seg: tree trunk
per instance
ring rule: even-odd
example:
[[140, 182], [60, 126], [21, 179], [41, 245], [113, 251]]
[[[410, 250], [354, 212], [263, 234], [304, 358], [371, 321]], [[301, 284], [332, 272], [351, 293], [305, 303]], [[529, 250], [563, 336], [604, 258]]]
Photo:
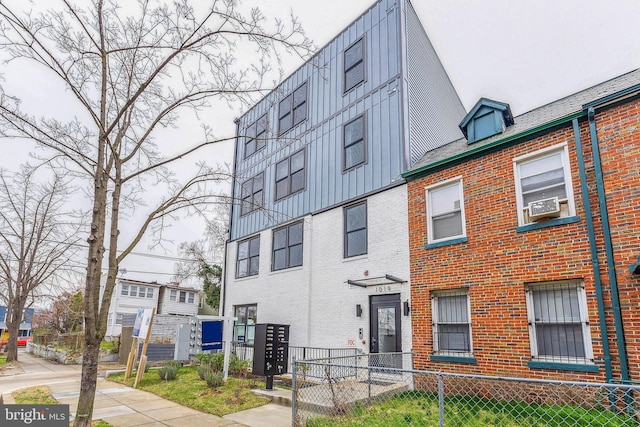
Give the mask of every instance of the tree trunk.
[[17, 341], [20, 325], [22, 321], [22, 315], [24, 307], [24, 304], [20, 304], [20, 301], [14, 301], [10, 306], [6, 319], [6, 325], [9, 332], [8, 339], [6, 362], [18, 361]]
[[93, 410], [94, 400], [97, 384], [98, 361], [99, 355], [99, 341], [92, 339], [90, 344], [86, 341], [83, 356], [81, 380], [81, 385], [74, 427], [86, 427], [91, 426]]

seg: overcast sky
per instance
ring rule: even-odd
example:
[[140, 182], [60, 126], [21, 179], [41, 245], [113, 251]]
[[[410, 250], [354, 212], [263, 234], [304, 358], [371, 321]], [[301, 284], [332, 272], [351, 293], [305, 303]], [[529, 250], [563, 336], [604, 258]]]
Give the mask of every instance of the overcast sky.
[[[482, 0], [415, 0], [413, 4], [466, 109], [470, 109], [481, 96], [509, 103], [515, 116], [559, 98], [640, 67], [640, 0]], [[288, 15], [291, 10], [299, 18], [308, 35], [320, 48], [373, 4], [372, 0], [245, 0], [245, 4], [257, 4], [268, 17]], [[173, 264], [170, 259], [131, 257], [122, 264], [130, 271], [154, 271], [160, 273], [173, 273]], [[166, 282], [171, 277], [167, 274], [127, 274], [130, 278]], [[220, 148], [221, 155], [231, 163], [231, 143]], [[191, 230], [192, 235], [182, 233], [178, 242], [198, 238], [197, 230]], [[302, 64], [298, 58], [286, 63], [289, 73]], [[16, 162], [7, 163], [7, 151], [0, 158], [0, 167], [14, 167]], [[225, 133], [233, 134], [234, 126], [230, 116]], [[148, 252], [146, 247], [138, 247], [137, 252]], [[30, 81], [36, 93], [43, 92]], [[162, 251], [161, 255], [178, 255]], [[242, 112], [238, 111], [233, 114], [238, 117]], [[5, 143], [0, 149], [9, 149]]]

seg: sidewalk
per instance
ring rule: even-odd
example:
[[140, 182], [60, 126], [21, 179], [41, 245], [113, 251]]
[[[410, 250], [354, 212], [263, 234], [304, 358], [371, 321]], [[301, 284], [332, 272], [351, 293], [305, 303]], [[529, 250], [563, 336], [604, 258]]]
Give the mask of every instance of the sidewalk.
[[[101, 419], [116, 427], [153, 426], [178, 426], [183, 427], [198, 426], [217, 427], [221, 426], [236, 427], [291, 427], [291, 408], [273, 403], [221, 417], [205, 413], [183, 406], [150, 393], [113, 382], [98, 377], [93, 416], [94, 421]], [[29, 375], [32, 366], [39, 366], [39, 372], [45, 369], [53, 371], [60, 370], [70, 374], [65, 381], [44, 381], [40, 384], [48, 386], [54, 398], [60, 403], [69, 405], [71, 417], [75, 417], [80, 386], [79, 370], [40, 359], [25, 353], [20, 353], [22, 373], [15, 373], [12, 379]], [[14, 403], [9, 393], [4, 393], [5, 404]], [[292, 392], [283, 390], [266, 393], [271, 394], [289, 394]]]

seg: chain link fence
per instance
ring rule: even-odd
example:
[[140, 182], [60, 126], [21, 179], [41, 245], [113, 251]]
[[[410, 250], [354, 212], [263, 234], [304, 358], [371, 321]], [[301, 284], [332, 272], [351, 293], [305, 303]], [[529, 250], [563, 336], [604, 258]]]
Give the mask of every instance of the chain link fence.
[[640, 426], [640, 386], [495, 377], [412, 370], [403, 367], [410, 366], [411, 354], [391, 353], [299, 361], [293, 361], [293, 409], [294, 425], [311, 427], [330, 426], [519, 426]]

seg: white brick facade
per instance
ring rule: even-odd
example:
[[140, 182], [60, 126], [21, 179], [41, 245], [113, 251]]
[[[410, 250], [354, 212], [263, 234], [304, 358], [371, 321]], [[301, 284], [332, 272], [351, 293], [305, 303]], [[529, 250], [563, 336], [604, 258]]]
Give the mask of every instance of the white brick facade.
[[[237, 242], [228, 244], [225, 294], [226, 292], [226, 314], [232, 314], [235, 305], [257, 304], [257, 323], [281, 323], [290, 325], [290, 345], [332, 348], [354, 347], [366, 352], [370, 350], [369, 296], [398, 293], [402, 302], [410, 300], [406, 186], [402, 185], [367, 198], [367, 230], [368, 250], [366, 255], [344, 258], [343, 253], [344, 227], [343, 206], [304, 218], [303, 266], [271, 272], [272, 242], [272, 229], [260, 233], [259, 275], [240, 279], [235, 278]], [[347, 280], [366, 281], [387, 274], [400, 278], [408, 282], [369, 286], [364, 288], [347, 284]], [[402, 351], [411, 351], [411, 332], [410, 317], [401, 313]], [[356, 317], [356, 304], [360, 304], [363, 310], [361, 317]]]

